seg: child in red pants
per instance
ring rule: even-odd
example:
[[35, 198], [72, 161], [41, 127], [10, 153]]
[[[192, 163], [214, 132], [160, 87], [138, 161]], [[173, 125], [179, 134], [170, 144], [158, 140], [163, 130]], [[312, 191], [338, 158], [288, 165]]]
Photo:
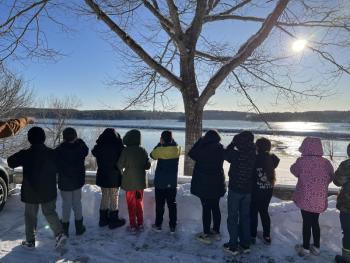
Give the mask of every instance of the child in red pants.
[[123, 139], [123, 142], [126, 146], [121, 155], [118, 161], [118, 166], [122, 173], [122, 182], [121, 186], [126, 192], [126, 198], [128, 207], [130, 227], [129, 228], [131, 232], [135, 232], [138, 230], [143, 230], [143, 191], [147, 186], [146, 170], [148, 170], [151, 165], [149, 160], [147, 151], [142, 147], [140, 146], [141, 142], [141, 135], [140, 131], [135, 129], [127, 132]]

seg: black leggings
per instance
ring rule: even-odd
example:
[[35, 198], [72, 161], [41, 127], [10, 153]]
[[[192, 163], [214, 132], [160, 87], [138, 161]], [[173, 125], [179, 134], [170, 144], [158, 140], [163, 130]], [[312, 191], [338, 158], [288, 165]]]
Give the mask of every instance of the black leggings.
[[301, 210], [301, 212], [303, 220], [303, 248], [308, 250], [310, 249], [310, 245], [311, 233], [312, 232], [314, 244], [315, 247], [319, 248], [320, 246], [320, 234], [319, 217], [319, 213], [314, 213]]
[[211, 220], [212, 216], [213, 218], [213, 230], [217, 232], [220, 232], [221, 214], [219, 204], [220, 199], [202, 199], [201, 197], [202, 208], [202, 212], [203, 230], [204, 234], [210, 234]]
[[251, 237], [255, 238], [257, 236], [258, 220], [258, 214], [260, 214], [261, 221], [263, 229], [263, 236], [266, 237], [270, 237], [270, 234], [271, 222], [268, 210], [270, 202], [272, 197], [273, 191], [271, 188], [270, 190], [266, 190], [254, 193], [252, 196], [250, 215], [251, 229]]

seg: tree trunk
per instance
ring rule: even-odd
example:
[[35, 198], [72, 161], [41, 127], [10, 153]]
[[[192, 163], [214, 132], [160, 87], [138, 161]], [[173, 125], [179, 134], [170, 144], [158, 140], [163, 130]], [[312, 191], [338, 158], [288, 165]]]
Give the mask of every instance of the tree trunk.
[[192, 176], [192, 172], [194, 167], [194, 163], [187, 155], [189, 151], [197, 140], [201, 137], [202, 133], [202, 126], [203, 108], [196, 103], [195, 104], [191, 98], [185, 102], [185, 112], [186, 124], [185, 122], [186, 127], [185, 142], [184, 175], [187, 176]]

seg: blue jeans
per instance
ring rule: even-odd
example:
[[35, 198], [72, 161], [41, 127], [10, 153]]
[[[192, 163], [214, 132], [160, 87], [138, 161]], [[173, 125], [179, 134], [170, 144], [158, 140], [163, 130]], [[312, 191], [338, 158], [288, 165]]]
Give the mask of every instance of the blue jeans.
[[237, 193], [229, 189], [228, 196], [228, 215], [227, 224], [228, 230], [230, 237], [229, 243], [231, 247], [237, 248], [239, 244], [244, 247], [249, 247], [250, 245], [251, 234], [250, 231], [250, 212], [251, 194], [243, 194]]

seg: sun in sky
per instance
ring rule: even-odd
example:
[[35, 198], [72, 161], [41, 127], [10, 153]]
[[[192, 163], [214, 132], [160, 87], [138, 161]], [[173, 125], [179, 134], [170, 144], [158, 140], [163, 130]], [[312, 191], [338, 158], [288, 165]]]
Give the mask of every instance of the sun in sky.
[[304, 50], [307, 46], [307, 40], [303, 39], [298, 39], [294, 41], [292, 45], [292, 50], [295, 52], [300, 52]]

